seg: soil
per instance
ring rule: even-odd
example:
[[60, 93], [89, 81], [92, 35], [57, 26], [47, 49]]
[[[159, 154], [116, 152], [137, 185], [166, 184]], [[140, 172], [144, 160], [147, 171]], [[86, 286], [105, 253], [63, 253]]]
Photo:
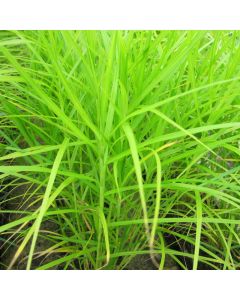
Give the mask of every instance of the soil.
[[[20, 209], [19, 204], [25, 203], [21, 206], [21, 210], [35, 211], [38, 207], [39, 204], [37, 203], [31, 206], [28, 205], [36, 200], [32, 197], [28, 199], [27, 195], [32, 194], [30, 192], [34, 190], [34, 186], [27, 185], [23, 183], [22, 185], [19, 185], [17, 189], [5, 192], [5, 195], [0, 195], [3, 200], [8, 198], [10, 194], [13, 199], [4, 205], [1, 209], [10, 210], [15, 210]], [[13, 258], [15, 253], [16, 253], [17, 247], [14, 243], [14, 238], [10, 238], [10, 236], [2, 236], [5, 237], [0, 239], [0, 269], [7, 269]], [[25, 270], [27, 265], [27, 258], [30, 248], [31, 243], [28, 243], [27, 245], [12, 268], [13, 269], [21, 270]], [[40, 264], [47, 263], [53, 260], [60, 258], [59, 254], [54, 253], [48, 256], [40, 257], [33, 260], [32, 265], [32, 269], [36, 269]], [[39, 235], [36, 243], [35, 252], [41, 252], [54, 245], [51, 242], [51, 241]], [[11, 222], [20, 218], [24, 216], [17, 214], [1, 214], [0, 219], [1, 225], [7, 223]], [[58, 230], [58, 226], [51, 221], [47, 221], [42, 223], [41, 228], [41, 232], [47, 231], [51, 231], [53, 232]], [[9, 243], [5, 243], [3, 242], [9, 238]], [[32, 226], [31, 222], [29, 222], [27, 226]]]
[[[128, 270], [157, 270], [157, 269], [153, 263], [149, 255], [145, 254], [143, 255], [136, 255], [130, 262], [125, 269]], [[164, 270], [179, 270], [179, 268], [178, 266], [172, 258], [168, 255], [166, 255]]]

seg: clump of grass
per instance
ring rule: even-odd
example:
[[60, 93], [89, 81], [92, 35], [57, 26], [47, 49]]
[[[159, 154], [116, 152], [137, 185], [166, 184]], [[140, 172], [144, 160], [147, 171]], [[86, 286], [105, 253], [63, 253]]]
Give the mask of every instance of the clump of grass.
[[[215, 32], [173, 31], [19, 31], [0, 33], [0, 170], [1, 214], [7, 217], [0, 227], [1, 238], [5, 256], [12, 254], [8, 265], [2, 263], [2, 268], [15, 268], [18, 262], [23, 260], [27, 269], [35, 268], [40, 269], [58, 268], [69, 269], [124, 269], [134, 256], [148, 254], [157, 268], [165, 269], [169, 256], [181, 268], [239, 269], [240, 245], [240, 185], [239, 148], [240, 132], [240, 32], [216, 31]], [[45, 248], [36, 247], [39, 239], [48, 241]], [[16, 197], [16, 190], [23, 186], [20, 197]]]

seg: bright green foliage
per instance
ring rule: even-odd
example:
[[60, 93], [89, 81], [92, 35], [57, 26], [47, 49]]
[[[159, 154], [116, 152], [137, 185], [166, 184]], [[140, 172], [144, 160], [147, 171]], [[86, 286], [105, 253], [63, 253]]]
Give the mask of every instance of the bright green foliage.
[[[164, 269], [166, 260], [171, 257], [181, 269], [240, 269], [240, 32], [218, 31], [211, 32], [179, 31], [21, 31], [17, 32], [0, 32], [0, 198], [2, 224], [0, 228], [0, 237], [5, 257], [11, 252], [11, 259], [8, 265], [1, 263], [1, 268], [15, 268], [19, 261], [25, 261], [26, 268], [100, 269], [123, 269], [136, 254], [148, 254], [157, 268]], [[36, 250], [39, 239], [48, 241], [44, 249]]]

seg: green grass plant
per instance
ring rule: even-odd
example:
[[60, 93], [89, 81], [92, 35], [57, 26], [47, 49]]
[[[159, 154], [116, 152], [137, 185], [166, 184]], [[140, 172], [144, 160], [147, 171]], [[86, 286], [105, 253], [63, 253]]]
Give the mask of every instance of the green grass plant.
[[[180, 269], [240, 269], [240, 49], [240, 32], [236, 31], [51, 31], [1, 31], [0, 36], [0, 209], [2, 223], [0, 227], [1, 249], [2, 253], [1, 268], [19, 268], [23, 265], [28, 269], [124, 269], [136, 255], [148, 255], [157, 269], [165, 269], [170, 257]], [[41, 239], [43, 247], [37, 246]], [[7, 264], [5, 257], [10, 257]]]

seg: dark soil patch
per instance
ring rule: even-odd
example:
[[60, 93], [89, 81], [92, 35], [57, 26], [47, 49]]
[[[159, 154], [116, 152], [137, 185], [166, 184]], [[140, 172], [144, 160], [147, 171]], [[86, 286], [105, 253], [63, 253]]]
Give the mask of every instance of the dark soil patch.
[[[31, 194], [35, 187], [28, 184], [21, 183], [15, 190], [14, 188], [6, 190], [4, 194], [1, 195], [2, 204], [1, 207], [2, 210], [8, 210], [35, 211], [39, 206], [39, 202], [37, 202], [31, 206], [31, 205], [36, 199], [33, 197], [29, 197]], [[14, 234], [9, 235], [2, 234], [0, 237], [0, 269], [7, 269], [13, 258], [20, 244], [19, 240], [16, 240], [16, 236]], [[36, 253], [40, 253], [44, 251], [50, 247], [54, 245], [47, 237], [46, 231], [55, 232], [59, 231], [58, 225], [50, 221], [44, 221], [41, 226], [41, 231], [39, 234], [36, 245], [35, 250]], [[13, 269], [23, 270], [26, 269], [27, 263], [27, 259], [31, 243], [31, 239], [25, 248], [22, 252], [17, 261], [12, 268]], [[44, 264], [61, 257], [58, 253], [53, 253], [49, 255], [39, 256], [38, 258], [34, 258], [32, 264], [32, 269], [35, 269], [44, 263]], [[18, 219], [24, 216], [24, 215], [17, 213], [2, 213], [0, 216], [1, 225], [3, 225]], [[32, 225], [32, 222], [30, 222], [21, 230], [24, 230]], [[11, 201], [5, 201], [10, 198], [11, 198]], [[53, 267], [52, 269], [57, 269]]]
[[[136, 255], [130, 262], [125, 269], [128, 270], [157, 270], [156, 266], [153, 263], [149, 255], [145, 254], [143, 255]], [[167, 254], [165, 261], [164, 269], [167, 270], [178, 270], [180, 269], [174, 260], [168, 255]]]

